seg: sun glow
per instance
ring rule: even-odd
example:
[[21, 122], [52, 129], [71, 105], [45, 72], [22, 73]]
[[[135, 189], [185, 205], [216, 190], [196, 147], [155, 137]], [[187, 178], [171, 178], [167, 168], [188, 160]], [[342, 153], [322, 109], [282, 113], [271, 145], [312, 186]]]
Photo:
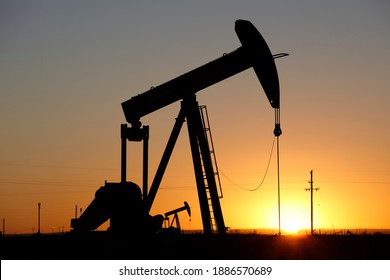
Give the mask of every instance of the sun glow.
[[295, 221], [287, 221], [283, 223], [281, 227], [282, 227], [282, 231], [289, 234], [293, 234], [297, 233], [303, 228], [301, 224], [299, 222]]
[[291, 234], [298, 234], [300, 230], [301, 230], [307, 227], [307, 223], [306, 218], [302, 211], [300, 209], [294, 208], [290, 208], [286, 209], [284, 214], [282, 213], [281, 221], [281, 225], [282, 233]]

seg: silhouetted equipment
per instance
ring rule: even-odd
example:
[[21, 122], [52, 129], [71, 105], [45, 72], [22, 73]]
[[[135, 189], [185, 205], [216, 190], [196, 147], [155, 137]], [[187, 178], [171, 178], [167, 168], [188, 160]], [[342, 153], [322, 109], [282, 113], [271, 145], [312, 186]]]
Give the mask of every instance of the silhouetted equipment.
[[137, 185], [131, 182], [111, 183], [106, 182], [104, 186], [100, 188], [96, 191], [94, 199], [79, 218], [71, 220], [71, 227], [77, 231], [90, 231], [96, 229], [110, 218], [110, 230], [115, 233], [134, 234], [156, 233], [161, 227], [164, 218], [160, 215], [153, 217], [148, 214], [144, 209], [141, 197], [141, 190]]
[[[238, 20], [235, 25], [235, 30], [242, 45], [236, 50], [165, 83], [136, 96], [122, 103], [122, 107], [127, 121], [131, 124], [132, 134], [138, 134], [133, 131], [143, 130], [140, 119], [144, 116], [182, 99], [180, 111], [148, 194], [144, 188], [144, 195], [147, 212], [151, 208], [184, 120], [187, 120], [191, 149], [204, 231], [207, 235], [216, 231], [223, 234], [227, 231], [223, 218], [215, 176], [218, 172], [211, 156], [209, 141], [199, 108], [195, 95], [199, 91], [252, 67], [258, 78], [272, 107], [276, 109], [275, 116], [279, 116], [280, 101], [279, 84], [278, 76], [273, 57], [264, 39], [250, 21]], [[275, 134], [281, 135], [280, 124], [276, 121]], [[278, 54], [277, 57], [282, 57], [288, 54]]]
[[[136, 227], [144, 228], [150, 210], [152, 206], [183, 123], [187, 122], [188, 131], [195, 175], [204, 233], [209, 234], [216, 232], [222, 234], [226, 233], [226, 229], [219, 200], [222, 194], [218, 192], [216, 179], [218, 173], [207, 115], [197, 102], [196, 97], [197, 92], [252, 67], [258, 78], [271, 105], [277, 112], [275, 116], [279, 116], [280, 101], [279, 96], [279, 81], [274, 59], [288, 55], [284, 53], [278, 54], [273, 57], [266, 43], [261, 35], [251, 22], [239, 19], [235, 24], [235, 30], [242, 46], [234, 51], [204, 65], [143, 93], [133, 97], [121, 104], [127, 121], [131, 127], [126, 124], [121, 124], [121, 183], [110, 183], [98, 190], [95, 199], [91, 204], [77, 220], [72, 221], [72, 228], [92, 230], [109, 218], [111, 219], [111, 229], [130, 230], [130, 222], [136, 216]], [[180, 110], [153, 180], [148, 191], [148, 150], [149, 126], [142, 126], [140, 118], [180, 100], [182, 101]], [[144, 142], [142, 200], [140, 192], [133, 190], [134, 186], [126, 181], [126, 149], [127, 141]], [[278, 125], [274, 130], [281, 134], [280, 124], [276, 121]]]
[[184, 205], [184, 206], [165, 213], [165, 220], [168, 220], [169, 222], [169, 216], [173, 215], [174, 216], [172, 220], [169, 225], [169, 227], [172, 227], [175, 221], [176, 228], [180, 230], [181, 230], [181, 228], [178, 213], [183, 211], [186, 210], [190, 218], [191, 216], [191, 210], [187, 202], [185, 200]]

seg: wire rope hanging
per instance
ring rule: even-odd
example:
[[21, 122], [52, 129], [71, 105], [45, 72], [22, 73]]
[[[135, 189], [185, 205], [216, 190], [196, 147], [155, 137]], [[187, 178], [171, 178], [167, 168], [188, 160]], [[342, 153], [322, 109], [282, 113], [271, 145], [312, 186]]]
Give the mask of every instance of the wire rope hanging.
[[236, 183], [232, 180], [219, 168], [219, 172], [231, 183], [235, 186], [247, 191], [255, 191], [259, 189], [263, 184], [268, 173], [268, 172], [270, 165], [274, 148], [275, 140], [276, 137], [274, 137], [268, 161], [267, 166], [262, 179], [258, 185], [254, 188], [246, 188]]
[[281, 228], [280, 209], [280, 156], [279, 141], [279, 137], [282, 133], [280, 123], [280, 108], [275, 108], [275, 125], [274, 134], [276, 138], [277, 142], [277, 171], [278, 191], [278, 218], [279, 230], [278, 234], [281, 235]]

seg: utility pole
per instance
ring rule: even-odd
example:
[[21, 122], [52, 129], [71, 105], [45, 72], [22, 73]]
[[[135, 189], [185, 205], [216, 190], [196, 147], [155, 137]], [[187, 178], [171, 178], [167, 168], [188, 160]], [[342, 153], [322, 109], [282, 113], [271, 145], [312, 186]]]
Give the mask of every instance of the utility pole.
[[313, 226], [313, 190], [317, 191], [320, 188], [313, 188], [313, 170], [311, 170], [310, 173], [310, 179], [309, 184], [310, 182], [310, 188], [305, 188], [305, 191], [310, 191], [311, 195], [311, 235], [315, 234], [314, 233]]
[[41, 204], [39, 201], [38, 206], [38, 234], [40, 234], [40, 212]]
[[4, 238], [5, 234], [5, 218], [3, 218], [3, 222], [2, 231], [2, 235]]

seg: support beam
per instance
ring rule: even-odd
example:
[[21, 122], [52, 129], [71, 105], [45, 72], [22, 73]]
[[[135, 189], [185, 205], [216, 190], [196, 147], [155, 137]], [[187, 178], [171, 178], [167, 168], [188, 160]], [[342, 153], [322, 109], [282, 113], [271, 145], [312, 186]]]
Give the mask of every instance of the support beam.
[[143, 196], [143, 200], [146, 200], [148, 195], [148, 155], [149, 131], [149, 126], [145, 126], [143, 127], [144, 131], [143, 148], [143, 188], [142, 186], [143, 192], [142, 191]]
[[187, 101], [183, 101], [183, 105], [186, 107], [187, 117], [187, 124], [190, 144], [193, 162], [195, 176], [200, 207], [201, 213], [202, 223], [204, 231], [204, 234], [209, 235], [213, 234], [211, 223], [211, 219], [209, 209], [205, 183], [203, 177], [203, 173], [201, 160], [201, 156], [199, 150], [197, 133], [196, 126], [196, 114], [198, 113], [198, 109], [197, 105], [193, 106], [194, 105]]
[[[215, 174], [212, 163], [210, 149], [205, 134], [204, 128], [201, 117], [198, 104], [194, 96], [184, 99], [183, 104], [185, 104], [187, 115], [187, 122], [193, 160], [195, 174], [202, 217], [202, 221], [205, 233], [210, 235], [213, 231], [213, 222], [215, 222], [219, 234], [225, 234], [226, 230], [218, 195], [217, 186], [215, 178]], [[209, 200], [211, 200], [211, 205], [212, 209], [210, 209]], [[207, 190], [209, 193], [209, 197], [207, 195]]]
[[126, 176], [127, 164], [126, 160], [127, 156], [127, 124], [121, 124], [121, 182], [124, 183], [126, 182]]
[[170, 158], [174, 147], [185, 119], [185, 114], [183, 110], [180, 110], [174, 126], [169, 139], [156, 173], [148, 194], [146, 204], [146, 211], [149, 212], [151, 208], [164, 174]]

